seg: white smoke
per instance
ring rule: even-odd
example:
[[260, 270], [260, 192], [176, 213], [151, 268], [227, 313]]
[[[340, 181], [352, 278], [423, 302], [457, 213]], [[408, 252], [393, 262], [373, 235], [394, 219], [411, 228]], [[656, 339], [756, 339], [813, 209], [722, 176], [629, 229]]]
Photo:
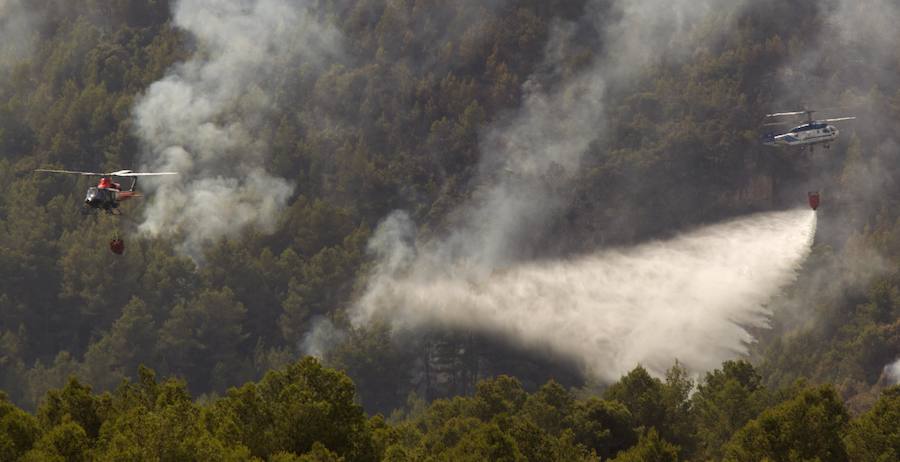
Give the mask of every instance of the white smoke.
[[[818, 33], [806, 46], [793, 51], [792, 55], [781, 71], [781, 88], [778, 100], [825, 109], [817, 117], [834, 117], [846, 115], [836, 111], [851, 109], [862, 111], [851, 114], [866, 120], [872, 126], [885, 118], [883, 112], [868, 107], [872, 102], [861, 106], [859, 99], [876, 87], [883, 91], [894, 87], [895, 76], [892, 70], [900, 59], [900, 52], [896, 45], [900, 37], [900, 31], [896, 26], [900, 18], [900, 4], [894, 0], [836, 0], [828, 2], [820, 2], [811, 13], [820, 18]], [[849, 128], [854, 123], [842, 123]], [[879, 128], [879, 132], [890, 132]]]
[[[692, 370], [701, 371], [717, 368], [724, 360], [745, 353], [753, 338], [744, 327], [766, 327], [770, 313], [764, 304], [792, 279], [808, 254], [815, 231], [815, 213], [809, 210], [763, 213], [699, 229], [668, 241], [654, 242], [631, 248], [606, 250], [570, 261], [532, 262], [482, 276], [460, 263], [439, 270], [422, 257], [395, 274], [383, 273], [360, 302], [356, 322], [361, 323], [379, 315], [392, 319], [396, 328], [407, 329], [433, 325], [480, 330], [508, 336], [530, 347], [547, 347], [584, 365], [590, 373], [601, 379], [614, 380], [639, 363], [660, 374], [677, 359]], [[387, 227], [396, 227], [403, 219], [396, 216], [385, 222]], [[375, 243], [382, 239], [388, 228], [376, 232]]]
[[174, 6], [174, 25], [188, 32], [196, 41], [198, 50], [193, 58], [174, 67], [166, 77], [151, 86], [135, 107], [136, 131], [149, 151], [145, 159], [149, 169], [178, 171], [182, 176], [167, 183], [152, 195], [141, 230], [152, 234], [178, 233], [184, 236], [186, 249], [193, 252], [202, 242], [236, 232], [251, 224], [268, 230], [294, 189], [287, 180], [274, 177], [263, 168], [268, 155], [268, 141], [254, 136], [265, 125], [265, 117], [273, 106], [274, 87], [285, 69], [298, 69], [300, 64], [315, 67], [336, 56], [340, 47], [340, 34], [332, 27], [320, 22], [307, 1], [277, 0], [250, 0], [227, 2], [216, 0], [180, 0]]
[[[582, 157], [592, 143], [603, 138], [606, 125], [605, 99], [609, 84], [621, 85], [664, 56], [672, 58], [686, 54], [692, 37], [701, 36], [706, 40], [712, 40], [713, 33], [699, 34], [696, 27], [710, 10], [731, 11], [738, 8], [734, 3], [716, 0], [696, 1], [679, 0], [675, 2], [644, 1], [623, 3], [614, 13], [621, 19], [607, 28], [604, 37], [612, 54], [604, 59], [598, 59], [590, 68], [553, 89], [544, 89], [538, 76], [523, 83], [523, 106], [513, 115], [498, 122], [482, 136], [480, 173], [472, 201], [457, 212], [461, 219], [454, 231], [442, 241], [432, 243], [432, 253], [451, 260], [464, 259], [486, 268], [505, 265], [528, 253], [529, 240], [564, 203], [564, 191], [581, 164]], [[559, 67], [562, 43], [571, 40], [571, 24], [559, 23], [551, 32], [540, 75]], [[589, 4], [586, 15], [602, 25], [610, 14], [596, 2]], [[725, 20], [720, 30], [728, 28]]]
[[885, 367], [884, 374], [886, 377], [889, 385], [900, 384], [900, 359], [891, 364]]
[[657, 0], [619, 1], [615, 6], [614, 12], [620, 14], [622, 19], [608, 27], [607, 33], [613, 44], [610, 48], [615, 66], [612, 70], [627, 78], [643, 67], [652, 64], [660, 59], [679, 60], [689, 57], [696, 51], [705, 49], [715, 44], [721, 34], [729, 30], [735, 16], [742, 8], [743, 1], [705, 0], [697, 1], [685, 0], [661, 1]]
[[323, 358], [327, 352], [331, 351], [334, 347], [342, 342], [346, 337], [346, 332], [337, 329], [329, 319], [320, 316], [314, 318], [311, 322], [311, 328], [300, 343], [300, 349], [303, 354], [319, 358]]
[[40, 22], [40, 18], [31, 12], [24, 0], [0, 0], [0, 66], [5, 66], [28, 55], [33, 48], [33, 41], [36, 36], [35, 29]]
[[[896, 46], [900, 33], [896, 27], [900, 18], [900, 7], [895, 0], [840, 0], [828, 13], [828, 25], [837, 35], [837, 44], [862, 44], [863, 48], [871, 52], [873, 56], [867, 56], [866, 60], [877, 59], [875, 60], [896, 59], [899, 55]], [[825, 32], [831, 33], [830, 29]]]
[[[417, 243], [412, 222], [401, 212], [387, 218], [369, 245], [381, 262], [351, 316], [356, 326], [382, 316], [398, 326], [411, 328], [435, 324], [500, 332], [527, 345], [546, 346], [577, 359], [598, 376], [611, 378], [641, 362], [651, 367], [678, 357], [691, 366], [705, 368], [743, 351], [751, 336], [739, 326], [764, 324], [766, 312], [759, 307], [790, 275], [808, 247], [808, 214], [758, 217], [758, 228], [743, 220], [696, 237], [619, 252], [608, 252], [570, 262], [529, 263], [538, 236], [567, 201], [566, 194], [588, 148], [605, 137], [607, 92], [612, 88], [626, 88], [634, 77], [661, 60], [678, 60], [709, 44], [730, 27], [731, 20], [721, 19], [712, 27], [702, 21], [711, 13], [724, 17], [740, 9], [739, 2], [678, 0], [674, 2], [653, 1], [617, 2], [610, 11], [605, 2], [589, 2], [583, 21], [593, 22], [596, 30], [604, 30], [601, 41], [608, 52], [579, 74], [552, 88], [544, 88], [541, 75], [562, 76], [560, 60], [573, 38], [574, 25], [560, 22], [552, 29], [541, 71], [523, 85], [523, 105], [515, 114], [497, 122], [481, 136], [481, 158], [472, 199], [455, 212], [452, 230], [445, 236]], [[782, 248], [785, 256], [766, 273], [765, 247], [790, 235], [796, 245]], [[742, 282], [737, 273], [742, 267], [753, 273]], [[728, 234], [749, 227], [751, 232]], [[698, 272], [709, 279], [692, 279]]]

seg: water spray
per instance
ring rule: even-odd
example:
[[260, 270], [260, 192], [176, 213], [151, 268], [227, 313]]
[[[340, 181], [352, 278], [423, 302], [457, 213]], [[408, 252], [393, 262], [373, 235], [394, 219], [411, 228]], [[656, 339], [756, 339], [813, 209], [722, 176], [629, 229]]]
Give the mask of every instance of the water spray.
[[[396, 240], [389, 245], [393, 253], [406, 256], [380, 268], [356, 308], [353, 320], [359, 326], [378, 316], [390, 320], [396, 329], [443, 328], [474, 330], [501, 335], [526, 348], [549, 349], [580, 364], [590, 376], [610, 382], [639, 364], [660, 375], [677, 360], [694, 372], [714, 369], [723, 361], [747, 353], [748, 345], [755, 341], [748, 328], [766, 328], [771, 313], [766, 304], [796, 278], [797, 271], [810, 252], [816, 228], [816, 212], [806, 209], [758, 214], [697, 229], [666, 241], [655, 241], [633, 247], [604, 250], [569, 261], [534, 262], [496, 270], [488, 275], [463, 261], [447, 265]], [[390, 237], [383, 234], [372, 241], [390, 243]], [[397, 233], [396, 226], [391, 225], [378, 232]]]

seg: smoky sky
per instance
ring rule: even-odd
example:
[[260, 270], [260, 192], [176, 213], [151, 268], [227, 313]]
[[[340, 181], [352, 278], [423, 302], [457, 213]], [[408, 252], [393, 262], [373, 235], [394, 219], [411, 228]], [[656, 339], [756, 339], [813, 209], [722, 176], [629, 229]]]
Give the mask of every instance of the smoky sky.
[[35, 30], [41, 22], [41, 17], [32, 11], [25, 0], [0, 0], [0, 67], [4, 66], [26, 57], [32, 51], [36, 35]]
[[900, 359], [891, 364], [885, 367], [885, 371], [884, 372], [889, 384], [900, 384]]
[[[895, 71], [900, 65], [899, 31], [897, 25], [900, 20], [900, 3], [889, 0], [833, 0], [816, 4], [815, 14], [821, 19], [809, 46], [796, 51], [781, 70], [780, 101], [821, 111], [814, 115], [819, 118], [855, 116], [857, 120], [835, 123], [841, 131], [841, 141], [830, 150], [819, 149], [811, 158], [807, 188], [822, 189], [825, 208], [831, 206], [831, 210], [820, 228], [821, 243], [837, 248], [834, 257], [810, 269], [804, 285], [796, 290], [796, 294], [782, 309], [785, 313], [783, 322], [790, 326], [820, 325], [831, 320], [813, 317], [816, 303], [827, 306], [851, 293], [865, 293], [872, 280], [891, 270], [890, 260], [871, 248], [862, 249], [852, 243], [854, 237], [864, 232], [873, 216], [886, 214], [885, 201], [895, 197], [900, 187], [896, 180], [900, 174], [900, 138], [897, 134], [898, 115], [889, 104], [900, 90]], [[896, 367], [896, 363], [885, 367], [888, 375]]]
[[183, 249], [195, 255], [203, 242], [237, 233], [251, 226], [265, 231], [272, 228], [295, 186], [290, 179], [277, 177], [263, 167], [269, 154], [269, 140], [256, 136], [273, 109], [273, 84], [278, 74], [298, 67], [319, 68], [339, 59], [342, 53], [342, 36], [333, 26], [320, 20], [313, 9], [314, 2], [283, 0], [263, 0], [228, 2], [209, 0], [182, 0], [173, 4], [174, 25], [189, 34], [196, 42], [196, 50], [192, 58], [173, 67], [162, 80], [152, 84], [135, 106], [136, 132], [145, 146], [144, 162], [147, 168], [179, 172], [182, 177], [167, 181], [152, 194], [141, 229], [153, 235], [163, 234], [183, 236]]
[[[607, 102], [649, 67], [664, 59], [670, 62], [689, 59], [695, 51], [726, 32], [741, 5], [730, 2], [673, 2], [601, 2], [589, 3], [577, 27], [593, 21], [609, 52], [599, 53], [591, 66], [550, 88], [537, 77], [523, 83], [523, 103], [516, 111], [493, 122], [480, 136], [481, 159], [472, 198], [453, 213], [459, 218], [445, 235], [419, 239], [408, 215], [398, 212], [385, 219], [369, 244], [379, 263], [353, 313], [353, 321], [359, 326], [374, 318], [385, 318], [399, 329], [440, 326], [496, 332], [525, 346], [548, 347], [581, 363], [591, 374], [609, 381], [641, 362], [659, 373], [677, 358], [697, 371], [717, 366], [722, 360], [744, 353], [752, 338], [742, 326], [765, 326], [769, 313], [762, 305], [793, 279], [811, 244], [815, 218], [809, 210], [757, 216], [688, 233], [670, 241], [623, 249], [605, 250], [564, 261], [530, 261], [532, 240], [565, 205], [567, 193], [588, 149], [605, 139], [608, 120]], [[560, 66], [560, 53], [574, 37], [572, 24], [561, 21], [552, 29], [540, 73], [545, 74]], [[715, 15], [714, 28], [705, 20]]]

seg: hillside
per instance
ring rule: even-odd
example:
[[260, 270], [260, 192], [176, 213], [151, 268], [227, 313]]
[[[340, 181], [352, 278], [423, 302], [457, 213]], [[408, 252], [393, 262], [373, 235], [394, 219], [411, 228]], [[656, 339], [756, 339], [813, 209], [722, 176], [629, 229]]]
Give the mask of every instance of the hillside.
[[[131, 414], [161, 427], [185, 414], [182, 430], [202, 441], [159, 457], [293, 459], [277, 451], [314, 452], [304, 460], [421, 459], [426, 457], [567, 460], [592, 457], [657, 460], [757, 460], [765, 454], [768, 425], [808, 425], [807, 407], [827, 417], [816, 442], [785, 432], [788, 443], [832, 451], [800, 455], [838, 461], [888, 457], [897, 418], [900, 344], [900, 218], [897, 213], [900, 103], [899, 7], [881, 0], [641, 2], [606, 0], [356, 0], [215, 2], [203, 0], [9, 0], [0, 4], [0, 385], [0, 458], [66, 456], [60, 444], [74, 431], [83, 458], [128, 458], [128, 445], [147, 437], [126, 423]], [[574, 290], [597, 283], [577, 271], [606, 252], [630, 255], [746, 220], [805, 207], [808, 190], [823, 194], [811, 250], [795, 273], [791, 265], [762, 304], [708, 284], [733, 311], [707, 314], [702, 294], [693, 307], [668, 307], [686, 319], [645, 319], [648, 335], [665, 339], [647, 354], [633, 331], [601, 338], [582, 355], [560, 348], [562, 334], [529, 333], [519, 320], [572, 309]], [[42, 167], [97, 171], [177, 170], [177, 181], [140, 180], [145, 197], [122, 204], [123, 215], [79, 214], [85, 191], [95, 179], [33, 173]], [[776, 149], [760, 144], [765, 113], [812, 108], [818, 117], [854, 116], [828, 150]], [[280, 375], [324, 374], [339, 387], [311, 400], [347, 407], [340, 423], [310, 403], [282, 403]], [[249, 424], [252, 412], [284, 413], [286, 427], [305, 411], [323, 420], [322, 429], [298, 436]], [[552, 279], [565, 279], [558, 293], [533, 294], [522, 282]], [[664, 334], [697, 324], [707, 328], [678, 346]], [[595, 324], [575, 318], [580, 333], [627, 321], [610, 315]], [[755, 284], [765, 267], [731, 268]], [[124, 255], [111, 254], [107, 244], [117, 234], [127, 242]], [[480, 303], [498, 310], [495, 318], [459, 308]], [[775, 264], [780, 241], [756, 253]], [[652, 280], [653, 269], [622, 278]], [[705, 336], [719, 323], [733, 329]], [[618, 293], [604, 285], [597, 299]], [[324, 439], [336, 425], [339, 441]]]

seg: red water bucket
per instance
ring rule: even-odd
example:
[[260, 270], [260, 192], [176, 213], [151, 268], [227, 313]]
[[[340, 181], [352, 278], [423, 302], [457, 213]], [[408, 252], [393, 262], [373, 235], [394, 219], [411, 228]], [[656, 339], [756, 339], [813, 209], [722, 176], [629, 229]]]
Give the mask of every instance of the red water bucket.
[[125, 247], [123, 240], [117, 238], [110, 241], [109, 245], [111, 251], [115, 254], [119, 255], [123, 254]]
[[816, 192], [809, 192], [808, 195], [808, 199], [810, 207], [815, 211], [818, 207], [819, 206], [820, 198], [819, 194], [816, 190]]

